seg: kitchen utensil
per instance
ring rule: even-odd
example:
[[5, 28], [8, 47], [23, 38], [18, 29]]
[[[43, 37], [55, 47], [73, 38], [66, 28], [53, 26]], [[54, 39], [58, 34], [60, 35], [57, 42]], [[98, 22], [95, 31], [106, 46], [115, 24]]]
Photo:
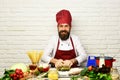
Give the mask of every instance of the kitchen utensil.
[[[104, 58], [105, 62], [105, 66], [110, 67], [114, 66], [113, 65], [113, 62], [117, 60], [112, 57], [106, 56]], [[99, 56], [97, 57], [96, 58], [96, 62], [97, 66], [99, 66], [100, 58], [100, 56]]]

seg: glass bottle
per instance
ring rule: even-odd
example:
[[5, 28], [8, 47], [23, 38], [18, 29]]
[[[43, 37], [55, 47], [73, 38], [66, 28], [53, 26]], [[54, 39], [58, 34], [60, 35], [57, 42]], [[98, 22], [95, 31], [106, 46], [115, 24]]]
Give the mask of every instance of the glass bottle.
[[105, 59], [104, 54], [100, 54], [99, 63], [99, 67], [102, 67], [102, 65], [105, 65]]
[[112, 80], [119, 80], [119, 73], [117, 68], [112, 68], [110, 73], [111, 75]]

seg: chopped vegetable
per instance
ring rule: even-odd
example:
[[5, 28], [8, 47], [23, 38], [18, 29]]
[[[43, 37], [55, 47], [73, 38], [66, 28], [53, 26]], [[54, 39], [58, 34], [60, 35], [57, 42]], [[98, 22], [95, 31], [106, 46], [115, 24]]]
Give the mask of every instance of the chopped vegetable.
[[60, 71], [69, 71], [70, 69], [70, 67], [68, 66], [64, 66], [58, 69]]

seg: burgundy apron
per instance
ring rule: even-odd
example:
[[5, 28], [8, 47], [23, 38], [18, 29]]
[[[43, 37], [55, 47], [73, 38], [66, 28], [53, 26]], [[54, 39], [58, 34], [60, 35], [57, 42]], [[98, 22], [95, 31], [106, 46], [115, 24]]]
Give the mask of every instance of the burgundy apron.
[[[73, 42], [71, 37], [70, 36], [70, 40], [72, 44], [73, 49], [71, 50], [69, 50], [65, 51], [57, 49], [59, 48], [60, 41], [59, 40], [58, 38], [58, 43], [56, 53], [54, 58], [59, 59], [68, 60], [72, 59], [76, 57], [74, 46]], [[77, 67], [77, 64], [73, 64], [72, 67]]]

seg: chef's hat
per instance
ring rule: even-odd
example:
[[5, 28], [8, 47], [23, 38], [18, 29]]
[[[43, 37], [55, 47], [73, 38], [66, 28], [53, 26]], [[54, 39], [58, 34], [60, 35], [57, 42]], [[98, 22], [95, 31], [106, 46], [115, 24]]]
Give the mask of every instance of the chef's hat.
[[70, 12], [67, 10], [64, 9], [60, 11], [56, 14], [56, 20], [59, 26], [59, 24], [61, 24], [66, 23], [70, 25], [71, 26], [72, 17]]

